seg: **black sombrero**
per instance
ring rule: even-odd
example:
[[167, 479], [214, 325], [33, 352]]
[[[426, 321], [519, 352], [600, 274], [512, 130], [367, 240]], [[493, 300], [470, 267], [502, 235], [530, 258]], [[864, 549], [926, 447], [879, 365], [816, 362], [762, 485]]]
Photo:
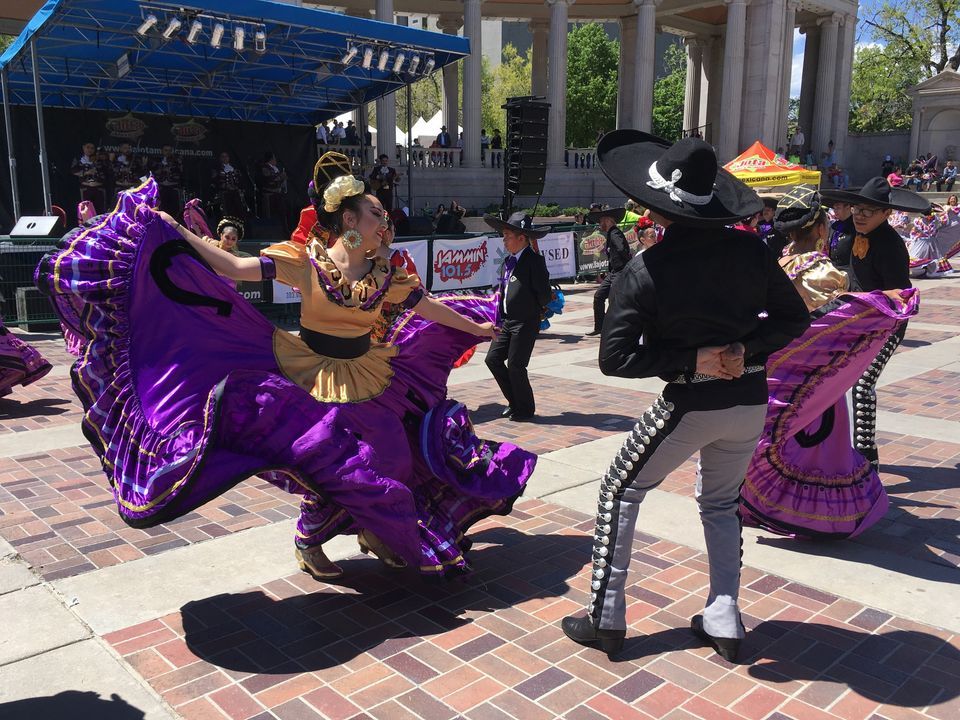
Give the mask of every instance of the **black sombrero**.
[[715, 226], [732, 224], [761, 210], [764, 204], [754, 191], [727, 171], [719, 167], [715, 151], [708, 143], [696, 138], [684, 138], [674, 144], [650, 134], [635, 130], [614, 130], [602, 137], [597, 148], [598, 162], [606, 177], [619, 189], [642, 206], [653, 210], [674, 221], [696, 226]]
[[503, 220], [499, 217], [494, 215], [485, 215], [484, 220], [490, 227], [502, 233], [506, 229], [512, 230], [516, 232], [526, 235], [528, 239], [538, 239], [548, 234], [550, 228], [541, 226], [534, 226], [532, 220], [531, 216], [522, 211], [519, 211], [512, 214], [508, 220]]
[[916, 213], [928, 213], [931, 206], [930, 202], [917, 193], [901, 188], [891, 187], [885, 178], [879, 176], [871, 179], [860, 188], [853, 188], [846, 190], [821, 190], [820, 195], [823, 201], [827, 203], [839, 202], [855, 205], [867, 205], [887, 209], [893, 209]]
[[610, 208], [591, 211], [585, 218], [585, 222], [590, 223], [598, 223], [601, 217], [608, 217], [612, 218], [614, 222], [619, 224], [624, 218], [626, 211], [625, 207], [618, 207], [616, 208]]

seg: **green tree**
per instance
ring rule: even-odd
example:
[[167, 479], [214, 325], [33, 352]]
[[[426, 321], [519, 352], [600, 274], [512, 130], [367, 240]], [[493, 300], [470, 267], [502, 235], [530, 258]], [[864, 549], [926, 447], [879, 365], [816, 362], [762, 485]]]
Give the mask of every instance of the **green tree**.
[[850, 131], [856, 133], [908, 130], [912, 124], [912, 100], [908, 93], [909, 88], [924, 79], [925, 69], [921, 64], [899, 54], [888, 44], [887, 46], [868, 46], [860, 48], [855, 53], [851, 83], [851, 94]]
[[506, 128], [505, 124], [506, 116], [502, 106], [509, 97], [525, 96], [531, 94], [532, 50], [521, 56], [512, 44], [507, 44], [503, 50], [501, 64], [490, 73], [490, 82], [483, 82], [482, 107], [482, 126], [491, 136], [494, 128], [505, 134]]
[[17, 37], [13, 35], [0, 34], [0, 54], [2, 54], [13, 42]]
[[678, 140], [682, 135], [685, 92], [686, 74], [686, 54], [680, 42], [669, 45], [664, 55], [663, 64], [665, 74], [656, 81], [654, 88], [652, 127], [654, 135], [670, 140]]
[[600, 24], [592, 23], [577, 26], [568, 36], [566, 131], [566, 144], [572, 147], [590, 147], [595, 144], [598, 132], [612, 130], [616, 124], [617, 86], [617, 73], [619, 61], [619, 43], [609, 38]]
[[920, 67], [925, 80], [949, 67], [956, 70], [960, 68], [960, 0], [885, 0], [874, 12], [863, 17], [863, 22], [877, 41], [886, 46], [890, 58], [899, 60], [909, 68]]

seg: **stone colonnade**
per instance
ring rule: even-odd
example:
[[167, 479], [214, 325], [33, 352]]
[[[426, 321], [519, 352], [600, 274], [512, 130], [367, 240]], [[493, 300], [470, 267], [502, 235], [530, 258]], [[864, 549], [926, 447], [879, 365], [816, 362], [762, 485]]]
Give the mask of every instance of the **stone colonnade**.
[[[841, 159], [848, 126], [848, 101], [857, 16], [804, 7], [803, 0], [719, 0], [726, 8], [726, 23], [703, 33], [686, 36], [687, 76], [684, 112], [684, 130], [700, 129], [706, 140], [715, 145], [722, 161], [727, 161], [758, 139], [771, 148], [786, 147], [795, 26], [806, 36], [798, 123], [817, 163], [833, 139], [837, 156]], [[631, 12], [620, 17], [621, 51], [616, 125], [651, 131], [656, 62], [655, 51], [659, 0], [632, 0]], [[480, 166], [481, 92], [480, 82], [481, 0], [462, 0], [463, 14], [440, 14], [437, 27], [443, 32], [455, 35], [461, 26], [473, 52], [463, 63], [463, 98], [458, 98], [458, 69], [455, 64], [443, 70], [443, 118], [454, 140], [458, 123], [463, 126], [463, 166]], [[548, 166], [557, 167], [564, 165], [566, 110], [566, 63], [569, 8], [577, 0], [544, 0], [549, 19], [531, 19], [533, 61], [532, 94], [545, 96], [551, 105], [548, 151]], [[389, 152], [395, 147], [396, 104], [392, 95], [377, 101], [378, 153]], [[376, 19], [393, 22], [394, 0], [376, 0]]]

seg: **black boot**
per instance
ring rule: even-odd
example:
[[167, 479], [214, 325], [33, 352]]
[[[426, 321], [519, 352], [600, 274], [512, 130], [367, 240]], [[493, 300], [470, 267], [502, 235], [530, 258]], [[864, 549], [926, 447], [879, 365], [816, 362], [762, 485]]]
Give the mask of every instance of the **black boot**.
[[601, 335], [605, 313], [605, 300], [599, 300], [595, 297], [593, 301], [594, 321], [594, 329], [586, 335], [589, 336], [596, 336]]
[[569, 616], [562, 619], [562, 629], [566, 636], [575, 642], [588, 647], [599, 649], [611, 656], [622, 649], [624, 642], [625, 630], [607, 630], [595, 628], [591, 620], [587, 617], [579, 617]]
[[739, 651], [741, 640], [737, 638], [727, 638], [713, 637], [706, 632], [703, 626], [703, 620], [702, 615], [695, 615], [691, 621], [691, 629], [697, 636], [713, 646], [717, 653], [725, 660], [732, 663], [736, 662]]

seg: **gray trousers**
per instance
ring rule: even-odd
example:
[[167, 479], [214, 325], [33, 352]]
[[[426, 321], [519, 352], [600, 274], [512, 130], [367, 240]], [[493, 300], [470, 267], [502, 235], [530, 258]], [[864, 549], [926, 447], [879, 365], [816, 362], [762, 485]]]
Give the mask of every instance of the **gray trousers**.
[[741, 557], [741, 524], [739, 514], [739, 490], [763, 427], [767, 409], [766, 405], [737, 406], [720, 410], [685, 412], [661, 396], [634, 426], [601, 482], [592, 566], [590, 614], [595, 626], [602, 629], [626, 630], [625, 589], [639, 507], [646, 493], [696, 452], [701, 452], [696, 493], [707, 549], [710, 574], [710, 590], [704, 615], [704, 628], [715, 637], [743, 637], [736, 604], [739, 591]]

